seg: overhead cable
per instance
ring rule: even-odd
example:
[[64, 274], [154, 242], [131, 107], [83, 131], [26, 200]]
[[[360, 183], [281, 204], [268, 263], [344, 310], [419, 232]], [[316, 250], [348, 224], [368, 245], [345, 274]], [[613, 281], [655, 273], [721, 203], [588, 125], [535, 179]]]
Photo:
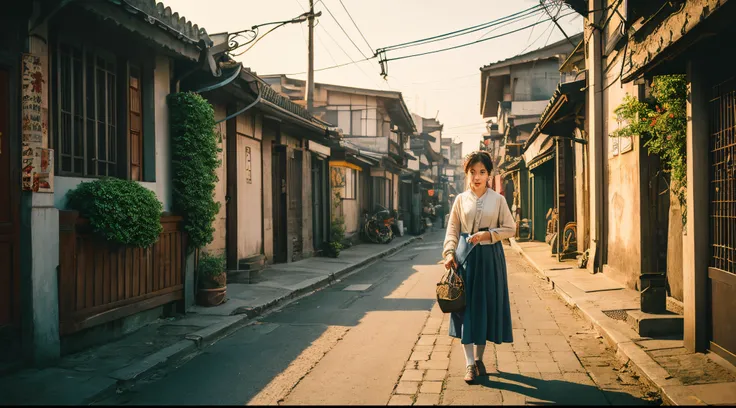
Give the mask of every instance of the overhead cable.
[[530, 13], [534, 14], [543, 10], [542, 9], [541, 5], [536, 5], [527, 9], [481, 24], [450, 32], [430, 37], [398, 44], [380, 48], [376, 51], [387, 51], [421, 45], [426, 43], [438, 41], [460, 35], [464, 35], [491, 27], [500, 24], [526, 16]]

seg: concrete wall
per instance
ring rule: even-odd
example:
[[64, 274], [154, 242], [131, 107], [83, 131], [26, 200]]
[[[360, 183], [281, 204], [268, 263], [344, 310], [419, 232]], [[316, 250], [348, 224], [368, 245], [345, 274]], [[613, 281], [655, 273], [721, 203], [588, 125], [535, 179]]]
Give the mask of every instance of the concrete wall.
[[586, 170], [588, 166], [587, 146], [580, 143], [575, 143], [575, 156], [576, 160], [575, 165], [575, 183], [576, 215], [578, 251], [583, 253], [589, 246], [589, 205], [588, 174]]
[[312, 256], [314, 252], [313, 239], [313, 225], [312, 218], [313, 214], [312, 195], [312, 173], [311, 169], [312, 155], [309, 151], [305, 151], [303, 155], [302, 166], [302, 217], [302, 257], [308, 257]]
[[556, 59], [552, 59], [511, 66], [511, 82], [513, 98], [514, 101], [524, 101], [547, 100], [551, 97], [560, 81], [559, 63]]
[[398, 175], [394, 174], [392, 180], [393, 178], [393, 208], [394, 210], [398, 210], [399, 204], [399, 196], [400, 178]]
[[[252, 113], [248, 112], [238, 117], [237, 173], [238, 177], [238, 259], [262, 253], [262, 229], [263, 217], [261, 205], [262, 199], [262, 179], [261, 142], [256, 139], [256, 131]], [[250, 148], [250, 180], [247, 179], [246, 163], [247, 157], [246, 148]], [[246, 129], [242, 129], [243, 125]]]
[[[636, 85], [629, 83], [622, 86], [620, 82], [605, 90], [603, 96], [604, 121], [603, 126], [604, 143], [606, 143], [606, 174], [607, 212], [605, 216], [607, 220], [607, 266], [603, 271], [616, 280], [630, 288], [638, 288], [638, 278], [641, 273], [641, 243], [640, 202], [640, 169], [639, 156], [640, 142], [636, 136], [631, 142], [632, 150], [614, 156], [616, 140], [607, 136], [620, 127], [614, 111], [623, 101], [626, 94], [637, 95]], [[616, 80], [621, 67], [618, 62], [608, 73], [607, 81]]]
[[[215, 189], [215, 200], [220, 203], [220, 209], [213, 223], [215, 229], [212, 242], [204, 247], [205, 252], [217, 254], [224, 254], [226, 249], [226, 230], [227, 226], [225, 197], [227, 192], [227, 172], [226, 137], [226, 122], [222, 122], [217, 125], [216, 131], [219, 136], [221, 152], [218, 154], [218, 158], [222, 161], [221, 165], [216, 172], [218, 179]], [[226, 108], [224, 105], [216, 104], [213, 106], [215, 114], [215, 120], [219, 120], [226, 117]]]

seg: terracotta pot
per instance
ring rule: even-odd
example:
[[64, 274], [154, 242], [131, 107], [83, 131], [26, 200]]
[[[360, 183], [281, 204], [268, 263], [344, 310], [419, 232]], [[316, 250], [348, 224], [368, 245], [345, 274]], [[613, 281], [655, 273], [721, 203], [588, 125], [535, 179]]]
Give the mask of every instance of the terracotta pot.
[[197, 303], [202, 306], [217, 306], [221, 304], [225, 300], [226, 292], [226, 287], [219, 288], [211, 289], [206, 289], [200, 288], [197, 292]]

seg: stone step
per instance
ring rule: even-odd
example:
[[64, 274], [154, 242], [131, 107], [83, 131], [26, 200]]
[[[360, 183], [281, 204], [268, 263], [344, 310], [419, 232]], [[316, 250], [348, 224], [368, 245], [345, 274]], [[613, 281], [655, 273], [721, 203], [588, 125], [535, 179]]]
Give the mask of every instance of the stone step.
[[254, 278], [255, 272], [251, 270], [227, 270], [227, 283], [235, 283], [250, 284]]
[[262, 254], [256, 254], [258, 255], [254, 255], [240, 259], [239, 261], [242, 262], [250, 263], [255, 262], [261, 262], [265, 261], [265, 256]]
[[627, 322], [639, 335], [643, 337], [666, 336], [683, 334], [684, 328], [684, 323], [683, 316], [668, 311], [662, 314], [655, 314], [645, 313], [640, 310], [627, 310]]
[[251, 261], [241, 260], [238, 263], [238, 270], [254, 270], [258, 271], [262, 270], [265, 266], [265, 258], [260, 259]]

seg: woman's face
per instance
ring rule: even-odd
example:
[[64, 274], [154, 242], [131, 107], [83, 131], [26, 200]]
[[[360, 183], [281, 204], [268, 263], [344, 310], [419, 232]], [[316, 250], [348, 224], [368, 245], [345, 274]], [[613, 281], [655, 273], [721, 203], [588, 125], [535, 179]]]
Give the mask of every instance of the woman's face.
[[471, 184], [471, 188], [476, 189], [486, 186], [489, 178], [489, 174], [482, 162], [476, 162], [468, 171], [467, 176], [469, 179]]

